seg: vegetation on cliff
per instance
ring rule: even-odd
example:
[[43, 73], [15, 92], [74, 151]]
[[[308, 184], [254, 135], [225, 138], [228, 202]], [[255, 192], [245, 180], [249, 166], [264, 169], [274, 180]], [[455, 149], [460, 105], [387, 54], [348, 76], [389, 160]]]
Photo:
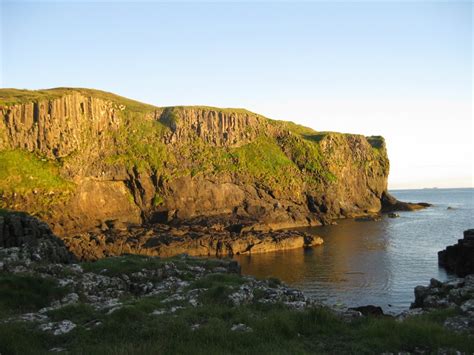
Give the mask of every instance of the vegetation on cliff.
[[13, 195], [19, 195], [26, 201], [34, 201], [29, 206], [29, 211], [34, 214], [43, 213], [47, 213], [47, 209], [54, 205], [66, 201], [74, 189], [74, 184], [61, 177], [59, 164], [37, 156], [33, 153], [21, 150], [8, 150], [0, 152], [0, 208], [12, 207], [9, 202]]
[[[100, 184], [94, 191], [105, 191], [104, 183], [119, 181], [131, 192], [130, 206], [124, 206], [124, 212], [139, 208], [144, 219], [152, 218], [155, 212], [168, 211], [170, 216], [186, 216], [213, 215], [222, 210], [233, 211], [244, 205], [243, 214], [252, 215], [253, 211], [264, 211], [268, 221], [284, 221], [282, 225], [305, 225], [321, 217], [343, 217], [380, 210], [381, 197], [386, 185], [389, 165], [383, 138], [328, 132], [320, 132], [289, 122], [272, 120], [243, 109], [225, 109], [203, 106], [156, 107], [97, 90], [65, 88], [34, 91], [10, 89], [0, 89], [0, 151], [5, 157], [0, 162], [4, 171], [8, 171], [8, 178], [0, 189], [17, 192], [14, 198], [5, 199], [2, 207], [42, 214], [56, 204], [58, 210], [80, 210], [89, 212], [87, 218], [77, 221], [79, 230], [93, 221], [121, 218], [128, 213], [98, 215], [96, 211], [80, 204], [83, 199], [78, 197], [84, 190]], [[207, 195], [197, 191], [180, 197], [179, 192], [191, 185], [190, 180], [211, 181], [215, 189]], [[230, 196], [226, 205], [219, 204], [230, 183], [241, 190]], [[12, 168], [9, 159], [14, 155], [18, 157], [18, 167]], [[286, 216], [281, 211], [273, 212], [275, 204], [285, 210]], [[56, 202], [59, 195], [65, 197], [60, 207]], [[116, 196], [104, 196], [102, 200], [117, 200]], [[54, 194], [42, 193], [51, 186]], [[183, 177], [189, 179], [186, 185], [179, 181]], [[72, 180], [78, 189], [71, 192]], [[180, 201], [193, 201], [185, 206]], [[44, 163], [33, 166], [33, 161]]]
[[27, 103], [36, 103], [42, 101], [48, 101], [60, 98], [66, 95], [77, 93], [87, 96], [99, 98], [99, 99], [113, 102], [119, 105], [123, 105], [128, 111], [145, 113], [152, 112], [157, 107], [133, 100], [111, 93], [99, 90], [80, 88], [53, 88], [55, 89], [35, 90], [7, 89], [0, 89], [0, 106], [9, 106]]

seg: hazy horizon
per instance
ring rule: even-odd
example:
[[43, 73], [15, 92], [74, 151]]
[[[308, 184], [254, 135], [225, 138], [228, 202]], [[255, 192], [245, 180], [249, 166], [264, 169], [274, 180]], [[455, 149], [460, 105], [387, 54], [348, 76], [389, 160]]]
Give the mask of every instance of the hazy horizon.
[[242, 107], [274, 119], [289, 120], [318, 130], [385, 136], [391, 165], [389, 189], [422, 188], [473, 187], [472, 62], [472, 4], [468, 2], [441, 2], [283, 3], [199, 3], [55, 2], [47, 3], [39, 1], [33, 3], [2, 1], [1, 6], [1, 87], [36, 89], [65, 86], [100, 89], [159, 106], [184, 105], [205, 105], [221, 107]]

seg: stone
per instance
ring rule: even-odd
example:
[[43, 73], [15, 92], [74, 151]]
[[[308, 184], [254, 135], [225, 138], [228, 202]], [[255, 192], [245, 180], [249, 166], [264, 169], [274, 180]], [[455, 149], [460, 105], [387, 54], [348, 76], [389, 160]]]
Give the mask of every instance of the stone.
[[474, 317], [474, 299], [470, 299], [461, 304], [460, 308], [462, 312], [468, 313], [472, 313]]
[[253, 329], [242, 323], [238, 323], [240, 324], [236, 324], [232, 325], [231, 330], [231, 331], [244, 332], [252, 332], [253, 330]]
[[438, 252], [438, 263], [447, 270], [455, 273], [459, 276], [463, 277], [469, 274], [474, 274], [474, 229], [465, 230], [463, 239], [460, 239], [457, 244], [449, 246], [444, 250]]
[[466, 332], [472, 330], [474, 326], [473, 318], [468, 316], [454, 316], [456, 317], [451, 317], [446, 319], [444, 323], [443, 322], [444, 327], [456, 332]]
[[368, 305], [366, 306], [362, 306], [350, 308], [348, 309], [352, 310], [357, 311], [361, 313], [365, 316], [382, 316], [385, 314], [384, 313], [381, 307], [372, 305]]
[[51, 322], [43, 324], [40, 324], [39, 329], [43, 331], [52, 333], [54, 335], [60, 335], [68, 333], [74, 329], [76, 328], [76, 324], [68, 320], [62, 320], [64, 321], [56, 322]]

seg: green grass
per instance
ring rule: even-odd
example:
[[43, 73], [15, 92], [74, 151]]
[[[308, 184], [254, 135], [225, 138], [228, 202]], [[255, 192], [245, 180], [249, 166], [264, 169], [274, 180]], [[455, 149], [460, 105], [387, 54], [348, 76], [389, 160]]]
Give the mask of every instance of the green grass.
[[253, 142], [232, 150], [231, 153], [234, 160], [235, 168], [237, 172], [252, 179], [259, 181], [265, 185], [275, 190], [284, 189], [296, 184], [295, 176], [298, 175], [298, 170], [293, 161], [283, 152], [278, 144], [273, 139], [263, 136], [258, 138]]
[[0, 106], [8, 106], [18, 104], [48, 100], [57, 99], [73, 93], [79, 93], [85, 96], [98, 98], [106, 101], [110, 101], [120, 105], [125, 105], [127, 110], [141, 113], [154, 111], [157, 107], [126, 98], [115, 94], [99, 90], [80, 88], [56, 88], [41, 90], [30, 90], [10, 89], [0, 89]]
[[106, 158], [106, 162], [112, 165], [124, 166], [130, 169], [135, 167], [139, 172], [148, 171], [157, 171], [162, 170], [164, 165], [170, 158], [171, 154], [162, 140], [163, 136], [168, 129], [164, 124], [158, 121], [147, 119], [142, 115], [131, 112], [122, 112], [122, 124], [118, 130], [112, 133], [115, 142], [114, 153], [110, 155]]
[[163, 265], [162, 259], [158, 257], [150, 257], [138, 255], [126, 255], [128, 256], [111, 257], [100, 259], [96, 261], [86, 262], [82, 263], [84, 270], [88, 272], [101, 273], [108, 276], [119, 276], [122, 274], [128, 274], [140, 271], [143, 269], [156, 269]]
[[67, 292], [66, 288], [59, 287], [54, 280], [29, 275], [15, 274], [0, 274], [0, 314], [25, 312], [37, 310], [48, 305], [53, 300], [62, 298]]
[[53, 321], [59, 321], [67, 319], [77, 324], [83, 324], [93, 320], [102, 318], [103, 316], [100, 312], [96, 310], [91, 306], [87, 304], [79, 303], [81, 304], [75, 304], [67, 305], [63, 307], [53, 310], [47, 312], [48, 317]]
[[[228, 295], [240, 287], [244, 280], [240, 275], [214, 273], [191, 283], [187, 289], [201, 289], [199, 296], [200, 305], [192, 307], [184, 301], [163, 302], [172, 292], [157, 296], [123, 299], [124, 307], [110, 314], [80, 302], [47, 312], [52, 321], [71, 320], [78, 326], [68, 334], [55, 336], [40, 332], [30, 323], [1, 322], [1, 319], [15, 313], [35, 310], [64, 295], [65, 291], [48, 279], [41, 279], [26, 275], [1, 275], [0, 280], [0, 336], [0, 353], [5, 354], [42, 354], [54, 347], [64, 347], [72, 354], [230, 354], [260, 354], [264, 353], [287, 354], [335, 353], [340, 354], [379, 354], [383, 352], [413, 351], [417, 348], [436, 353], [441, 348], [456, 350], [467, 353], [474, 352], [474, 339], [464, 334], [456, 334], [441, 327], [447, 317], [456, 315], [458, 311], [450, 309], [437, 311], [400, 322], [390, 318], [363, 318], [347, 323], [325, 308], [315, 307], [300, 311], [291, 310], [282, 304], [253, 304], [234, 306], [228, 301]], [[137, 256], [103, 259], [97, 262], [81, 264], [87, 271], [100, 272], [106, 267], [110, 276], [133, 272], [146, 268], [152, 268], [170, 260], [184, 269], [190, 265], [200, 265], [211, 269], [221, 264], [220, 260], [185, 258], [160, 259]], [[173, 313], [152, 316], [153, 310], [169, 309], [170, 305], [185, 307]], [[240, 323], [252, 328], [251, 332], [230, 331], [232, 326]], [[102, 323], [91, 330], [87, 330], [93, 320]], [[278, 280], [271, 280], [274, 287], [278, 286]], [[197, 330], [190, 328], [199, 323]], [[255, 298], [263, 296], [256, 292]]]
[[[109, 315], [98, 316], [103, 324], [89, 331], [80, 326], [68, 334], [55, 337], [39, 333], [27, 325], [15, 324], [0, 324], [0, 352], [11, 354], [25, 354], [42, 353], [55, 346], [65, 347], [71, 354], [148, 354], [152, 353], [175, 354], [260, 354], [264, 353], [287, 354], [331, 353], [344, 354], [379, 354], [383, 352], [413, 351], [416, 347], [435, 352], [440, 348], [454, 349], [468, 353], [474, 352], [474, 340], [468, 336], [447, 331], [438, 323], [420, 318], [414, 318], [401, 323], [392, 319], [366, 318], [348, 324], [323, 308], [315, 308], [302, 311], [292, 311], [282, 305], [248, 306], [232, 307], [223, 303], [215, 303], [213, 299], [208, 299], [208, 303], [195, 308], [189, 307], [170, 314], [156, 316], [150, 315], [153, 310], [161, 307], [159, 301], [147, 300], [147, 305], [137, 304], [127, 306]], [[243, 333], [229, 330], [233, 325], [240, 323], [250, 326], [253, 331]], [[78, 312], [61, 316], [56, 313], [55, 320], [65, 319], [86, 320], [90, 318], [75, 318]], [[195, 323], [201, 326], [195, 330], [190, 329]]]
[[15, 194], [21, 198], [23, 208], [31, 214], [36, 215], [47, 216], [54, 207], [67, 201], [72, 195], [75, 185], [61, 177], [58, 163], [38, 158], [35, 154], [20, 150], [9, 150], [7, 151], [0, 151], [0, 196], [0, 208], [13, 209], [18, 209], [18, 201], [15, 197]]
[[199, 266], [208, 269], [212, 269], [221, 265], [226, 262], [225, 260], [202, 258], [187, 258], [179, 256], [164, 259], [154, 256], [152, 257], [140, 255], [131, 255], [104, 258], [94, 261], [84, 262], [81, 264], [85, 271], [92, 272], [109, 276], [119, 276], [123, 274], [128, 274], [140, 271], [144, 269], [149, 270], [153, 270], [163, 266], [163, 263], [172, 262], [175, 264], [178, 269], [184, 269], [188, 266]]
[[219, 273], [213, 273], [215, 274], [210, 274], [193, 282], [189, 287], [191, 289], [210, 288], [214, 286], [233, 286], [240, 285], [244, 282], [241, 276], [237, 274]]
[[0, 191], [5, 192], [11, 192], [28, 193], [35, 189], [51, 191], [63, 191], [71, 189], [73, 185], [61, 177], [59, 173], [59, 169], [58, 165], [45, 159], [42, 160], [33, 154], [20, 150], [10, 150], [8, 151], [0, 151]]

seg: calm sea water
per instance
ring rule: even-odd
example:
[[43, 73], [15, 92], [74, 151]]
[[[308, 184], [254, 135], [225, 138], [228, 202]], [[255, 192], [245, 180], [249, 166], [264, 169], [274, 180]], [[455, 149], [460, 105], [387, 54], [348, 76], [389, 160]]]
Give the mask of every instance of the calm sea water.
[[422, 284], [428, 284], [431, 278], [446, 280], [453, 277], [437, 266], [437, 252], [461, 238], [464, 230], [474, 227], [474, 189], [425, 189], [421, 190], [395, 190], [390, 192], [401, 201], [428, 202], [435, 205], [431, 208], [414, 212], [400, 212], [400, 218], [392, 219], [385, 217], [379, 222], [357, 222], [353, 220], [340, 220], [337, 225], [309, 228], [304, 231], [322, 236], [325, 242], [323, 246], [305, 250], [296, 250], [238, 257], [243, 273], [261, 277], [278, 277], [288, 284], [304, 291], [306, 295], [325, 303], [351, 307], [370, 304], [381, 306], [386, 312], [396, 313], [408, 308], [414, 299], [413, 287]]

